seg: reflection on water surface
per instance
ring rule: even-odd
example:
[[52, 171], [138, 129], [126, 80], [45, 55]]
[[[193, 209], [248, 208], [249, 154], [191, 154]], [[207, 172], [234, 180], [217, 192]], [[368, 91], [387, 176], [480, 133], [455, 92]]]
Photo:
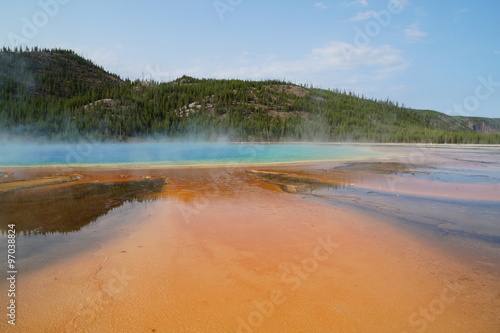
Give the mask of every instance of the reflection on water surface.
[[26, 234], [66, 233], [80, 230], [84, 226], [95, 221], [100, 217], [107, 214], [111, 210], [120, 206], [127, 202], [153, 200], [151, 194], [162, 191], [165, 182], [165, 178], [158, 178], [119, 182], [97, 183], [85, 183], [62, 186], [48, 186], [18, 190], [0, 194], [0, 217], [2, 234], [6, 231], [8, 224], [15, 224], [17, 233]]
[[455, 236], [482, 241], [492, 244], [500, 244], [500, 205], [499, 201], [454, 199], [443, 197], [429, 197], [419, 194], [404, 194], [391, 191], [386, 187], [365, 188], [364, 184], [378, 180], [382, 186], [385, 175], [394, 175], [424, 179], [433, 180], [433, 186], [439, 187], [441, 182], [445, 183], [451, 180], [460, 180], [464, 183], [480, 182], [486, 178], [491, 184], [496, 180], [483, 171], [462, 169], [457, 173], [453, 173], [452, 169], [415, 166], [391, 162], [356, 162], [347, 164], [331, 169], [326, 169], [303, 172], [299, 174], [283, 171], [252, 170], [247, 173], [264, 182], [276, 185], [282, 190], [289, 193], [307, 195], [336, 205], [346, 205], [381, 215], [388, 219], [396, 219], [398, 223], [433, 231], [443, 236]]

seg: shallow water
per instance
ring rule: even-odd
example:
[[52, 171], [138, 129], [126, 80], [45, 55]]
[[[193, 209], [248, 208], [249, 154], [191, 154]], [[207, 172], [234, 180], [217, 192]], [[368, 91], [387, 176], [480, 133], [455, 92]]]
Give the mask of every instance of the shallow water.
[[128, 202], [141, 202], [147, 200], [150, 195], [156, 192], [160, 192], [165, 184], [165, 179], [160, 178], [156, 179], [144, 179], [129, 181], [98, 183], [84, 183], [54, 186], [48, 186], [20, 189], [0, 194], [0, 214], [2, 222], [0, 228], [2, 235], [7, 232], [7, 225], [16, 224], [16, 233], [26, 235], [54, 233], [63, 233], [76, 232], [86, 225], [95, 221], [113, 209], [119, 207]]
[[441, 182], [458, 183], [500, 183], [500, 170], [481, 170], [458, 168], [451, 168], [442, 167], [438, 168], [424, 168], [418, 169], [423, 172], [411, 175], [416, 178], [428, 179]]
[[0, 166], [61, 165], [131, 164], [138, 165], [188, 165], [211, 164], [249, 164], [295, 162], [321, 160], [332, 160], [353, 159], [361, 157], [373, 156], [373, 152], [365, 148], [342, 145], [284, 144], [252, 144], [170, 143], [139, 143], [117, 144], [43, 144], [39, 145], [19, 144], [3, 145], [0, 149]]
[[387, 218], [397, 219], [399, 223], [427, 229], [443, 236], [451, 235], [500, 245], [500, 202], [494, 201], [482, 201], [439, 198], [428, 198], [424, 196], [415, 196], [373, 191], [345, 187], [341, 189], [320, 189], [312, 192], [311, 194], [317, 195], [331, 203], [348, 205], [355, 208], [375, 212]]
[[[156, 201], [150, 200], [137, 201], [133, 200], [122, 204], [107, 211], [93, 221], [90, 221], [84, 217], [83, 219], [76, 218], [73, 223], [78, 225], [77, 230], [68, 231], [68, 226], [64, 224], [53, 226], [51, 232], [40, 232], [41, 227], [33, 232], [21, 234], [16, 237], [17, 249], [17, 266], [24, 274], [48, 267], [86, 251], [99, 252], [109, 240], [129, 233], [134, 226], [140, 224], [141, 220], [148, 216], [148, 210], [154, 207]], [[6, 247], [3, 241], [0, 241], [0, 247]]]
[[499, 149], [464, 149], [459, 152], [449, 148], [440, 150], [433, 147], [432, 154], [440, 157], [431, 159], [429, 151], [420, 159], [393, 161], [373, 161], [349, 162], [333, 167], [285, 170], [260, 168], [251, 175], [268, 183], [277, 185], [283, 190], [292, 194], [302, 195], [334, 205], [340, 205], [367, 212], [405, 228], [419, 229], [428, 235], [423, 237], [450, 238], [450, 242], [471, 241], [476, 245], [480, 243], [487, 249], [500, 246], [500, 166], [497, 162], [499, 155]]

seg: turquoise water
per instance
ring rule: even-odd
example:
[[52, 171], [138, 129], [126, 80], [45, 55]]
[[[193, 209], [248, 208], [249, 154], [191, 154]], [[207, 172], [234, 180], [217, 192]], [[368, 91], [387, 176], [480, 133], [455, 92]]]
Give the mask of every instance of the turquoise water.
[[13, 144], [5, 145], [0, 148], [0, 166], [86, 165], [117, 164], [177, 165], [218, 164], [242, 164], [279, 163], [349, 159], [367, 157], [374, 154], [365, 148], [355, 146], [337, 145], [291, 144], [264, 144], [260, 145], [240, 144], [182, 143], [138, 143], [116, 144], [92, 144]]

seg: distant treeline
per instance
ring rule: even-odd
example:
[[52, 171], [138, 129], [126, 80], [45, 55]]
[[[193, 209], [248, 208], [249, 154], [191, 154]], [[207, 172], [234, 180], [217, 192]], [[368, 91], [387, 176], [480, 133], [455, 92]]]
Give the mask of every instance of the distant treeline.
[[189, 138], [204, 140], [216, 140], [222, 136], [235, 141], [314, 141], [416, 142], [429, 143], [500, 143], [500, 119], [453, 117], [434, 111], [413, 110], [388, 100], [383, 101], [363, 98], [352, 93], [301, 86], [278, 80], [257, 81], [198, 79], [185, 76], [168, 83], [123, 80], [71, 51], [58, 49], [3, 49], [0, 53], [0, 131], [50, 140], [75, 140], [90, 136], [99, 140], [123, 140], [148, 137]]

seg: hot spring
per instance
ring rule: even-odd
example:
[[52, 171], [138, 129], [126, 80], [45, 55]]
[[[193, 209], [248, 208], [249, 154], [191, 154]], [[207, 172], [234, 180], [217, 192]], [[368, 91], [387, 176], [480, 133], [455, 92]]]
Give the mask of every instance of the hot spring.
[[109, 165], [113, 164], [128, 165], [153, 165], [157, 166], [180, 165], [260, 164], [304, 162], [309, 161], [326, 161], [350, 159], [354, 159], [373, 156], [373, 152], [364, 147], [342, 145], [320, 144], [241, 144], [216, 143], [140, 143], [112, 144], [108, 143], [96, 144], [87, 143], [81, 144], [33, 144], [19, 143], [4, 145], [0, 150], [0, 166], [36, 166], [59, 165]]

